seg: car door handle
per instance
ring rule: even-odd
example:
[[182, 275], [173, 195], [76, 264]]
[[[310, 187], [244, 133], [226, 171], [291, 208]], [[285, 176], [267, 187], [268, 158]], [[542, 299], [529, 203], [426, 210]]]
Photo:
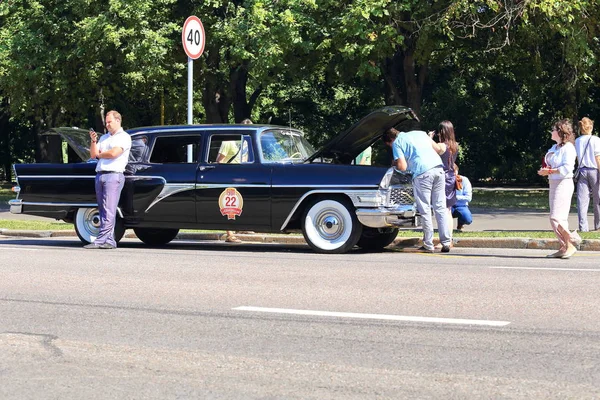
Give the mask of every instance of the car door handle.
[[200, 166], [199, 169], [200, 171], [204, 171], [209, 169], [213, 169], [217, 166], [207, 165], [209, 166]]

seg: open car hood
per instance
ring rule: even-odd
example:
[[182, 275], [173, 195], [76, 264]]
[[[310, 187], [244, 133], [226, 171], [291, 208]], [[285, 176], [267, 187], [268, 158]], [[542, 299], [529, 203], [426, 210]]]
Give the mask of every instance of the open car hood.
[[364, 150], [382, 136], [385, 131], [406, 121], [418, 121], [417, 117], [411, 109], [403, 106], [388, 106], [372, 112], [360, 120], [348, 129], [335, 137], [312, 155], [305, 160], [309, 162], [320, 157], [329, 159], [333, 159], [335, 163], [349, 164]]
[[57, 135], [62, 137], [69, 145], [73, 150], [84, 162], [90, 159], [90, 154], [89, 143], [90, 145], [89, 129], [83, 129], [75, 127], [60, 127], [54, 128], [42, 133], [42, 135]]

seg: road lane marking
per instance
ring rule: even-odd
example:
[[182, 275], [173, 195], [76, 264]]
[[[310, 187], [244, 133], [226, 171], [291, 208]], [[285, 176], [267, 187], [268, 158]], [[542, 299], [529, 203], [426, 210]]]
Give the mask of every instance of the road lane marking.
[[28, 251], [39, 251], [39, 249], [22, 247], [14, 247], [0, 246], [1, 249], [6, 250], [11, 250]]
[[239, 311], [260, 312], [316, 316], [346, 318], [382, 320], [394, 321], [417, 322], [428, 323], [449, 324], [470, 325], [491, 326], [500, 327], [511, 323], [508, 321], [479, 320], [428, 317], [406, 316], [379, 314], [370, 314], [342, 312], [319, 311], [313, 310], [303, 310], [276, 308], [272, 308], [245, 306], [240, 306], [232, 309]]
[[564, 271], [577, 271], [596, 272], [600, 272], [600, 269], [592, 269], [570, 268], [559, 268], [539, 267], [489, 267], [487, 268], [494, 269], [510, 269], [531, 270], [543, 270]]

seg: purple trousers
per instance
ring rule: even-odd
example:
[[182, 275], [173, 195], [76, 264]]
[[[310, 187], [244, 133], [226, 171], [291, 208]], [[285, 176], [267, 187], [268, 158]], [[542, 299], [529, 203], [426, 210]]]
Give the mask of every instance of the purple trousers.
[[117, 244], [114, 238], [114, 230], [116, 219], [117, 208], [121, 192], [123, 188], [125, 180], [123, 173], [104, 173], [100, 172], [96, 174], [95, 183], [95, 187], [96, 195], [100, 217], [100, 230], [98, 236], [94, 242], [97, 246], [107, 243], [116, 247]]
[[584, 232], [589, 231], [587, 215], [591, 196], [592, 201], [592, 208], [594, 216], [594, 230], [600, 229], [600, 183], [599, 170], [595, 168], [582, 168], [580, 177], [576, 185], [577, 195], [577, 204], [578, 214], [579, 230]]

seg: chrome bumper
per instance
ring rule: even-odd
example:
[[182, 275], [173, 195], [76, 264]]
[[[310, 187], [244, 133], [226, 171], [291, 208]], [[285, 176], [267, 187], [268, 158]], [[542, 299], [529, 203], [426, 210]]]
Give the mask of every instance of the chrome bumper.
[[382, 207], [376, 208], [360, 208], [356, 210], [357, 217], [360, 223], [368, 227], [375, 228], [381, 228], [407, 226], [415, 226], [415, 218], [417, 214], [414, 206], [410, 205], [405, 205], [392, 208], [386, 208]]
[[12, 199], [14, 200], [9, 200], [10, 212], [14, 214], [21, 214], [22, 212], [22, 200], [18, 199]]

